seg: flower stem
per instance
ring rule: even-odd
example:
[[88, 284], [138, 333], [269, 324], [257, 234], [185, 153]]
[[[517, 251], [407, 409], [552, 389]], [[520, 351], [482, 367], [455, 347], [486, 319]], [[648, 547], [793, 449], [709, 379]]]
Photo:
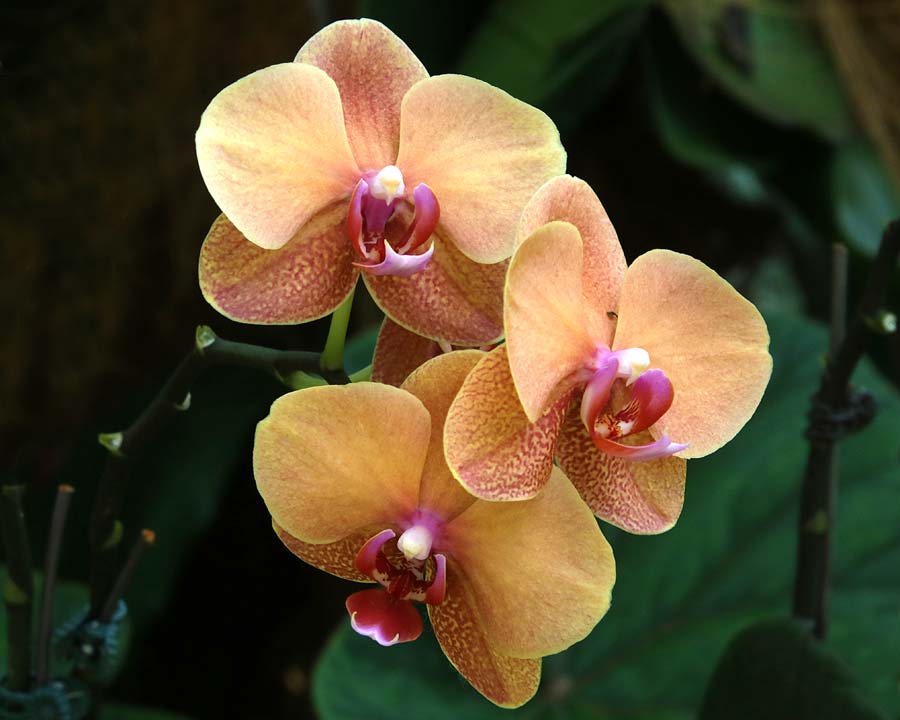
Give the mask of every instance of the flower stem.
[[7, 577], [3, 592], [7, 615], [8, 636], [7, 641], [7, 683], [10, 690], [17, 692], [26, 692], [30, 686], [31, 674], [33, 571], [32, 561], [22, 505], [22, 498], [25, 488], [21, 485], [9, 485], [0, 489], [0, 526], [7, 564]]
[[97, 619], [110, 592], [117, 573], [122, 527], [119, 518], [125, 495], [131, 463], [157, 435], [170, 418], [190, 407], [190, 388], [207, 368], [214, 365], [235, 365], [253, 368], [266, 373], [287, 384], [292, 375], [298, 372], [321, 375], [328, 382], [344, 383], [349, 380], [341, 369], [322, 370], [320, 353], [280, 350], [226, 340], [218, 337], [207, 325], [197, 328], [194, 344], [157, 395], [128, 428], [118, 432], [102, 434], [98, 439], [108, 451], [106, 464], [95, 501], [90, 525], [91, 563], [91, 619]]
[[832, 337], [829, 355], [818, 389], [812, 398], [807, 434], [809, 449], [801, 496], [793, 606], [793, 617], [809, 622], [816, 637], [822, 639], [827, 635], [827, 619], [831, 540], [834, 523], [838, 476], [837, 445], [842, 437], [865, 426], [874, 417], [874, 402], [870, 396], [852, 391], [849, 380], [869, 341], [871, 319], [880, 312], [900, 256], [900, 220], [895, 220], [885, 229], [877, 256], [873, 261], [864, 294], [847, 332], [843, 335], [846, 300], [846, 260], [843, 251], [836, 251], [832, 284]]
[[38, 629], [38, 639], [36, 657], [36, 686], [40, 687], [46, 684], [49, 678], [50, 638], [51, 640], [53, 601], [63, 535], [67, 516], [74, 490], [71, 485], [59, 485], [53, 511], [45, 559], [40, 621]]
[[372, 365], [370, 364], [353, 373], [348, 376], [351, 383], [370, 381], [372, 374]]
[[153, 545], [155, 541], [155, 533], [150, 530], [144, 529], [133, 546], [128, 559], [119, 574], [100, 612], [99, 619], [101, 623], [109, 623], [112, 619], [120, 601], [127, 590], [139, 562], [145, 550]]
[[343, 353], [350, 315], [355, 291], [351, 292], [341, 305], [335, 310], [331, 317], [331, 322], [324, 349], [321, 355], [321, 370], [326, 371], [337, 371], [343, 369]]

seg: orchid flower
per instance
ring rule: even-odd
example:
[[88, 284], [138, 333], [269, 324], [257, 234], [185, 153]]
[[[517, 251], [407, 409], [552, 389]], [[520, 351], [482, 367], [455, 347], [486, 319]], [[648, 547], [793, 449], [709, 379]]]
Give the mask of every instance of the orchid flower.
[[484, 354], [475, 349], [441, 355], [414, 371], [401, 388], [375, 383], [317, 387], [287, 394], [273, 404], [270, 415], [257, 426], [253, 468], [258, 486], [283, 544], [303, 561], [342, 578], [378, 585], [352, 594], [346, 603], [353, 629], [385, 646], [414, 640], [422, 633], [422, 620], [413, 602], [425, 603], [437, 640], [451, 663], [480, 692], [497, 705], [516, 707], [527, 701], [538, 688], [542, 656], [561, 651], [587, 635], [608, 609], [615, 575], [613, 555], [597, 524], [564, 473], [555, 469], [540, 496], [520, 503], [490, 503], [476, 499], [456, 483], [443, 457], [444, 416], [464, 378]]
[[420, 335], [472, 347], [494, 341], [502, 335], [502, 294], [507, 261], [514, 248], [516, 222], [530, 196], [548, 179], [565, 171], [565, 156], [556, 127], [545, 114], [486, 83], [460, 75], [430, 76], [409, 48], [383, 25], [370, 19], [334, 22], [305, 43], [294, 61], [259, 70], [219, 92], [204, 113], [197, 134], [197, 157], [206, 186], [224, 214], [215, 221], [200, 252], [200, 286], [207, 300], [224, 315], [243, 322], [281, 325], [304, 322], [329, 314], [350, 294], [360, 273], [377, 305], [397, 322]]
[[728, 442], [754, 413], [767, 384], [772, 366], [765, 323], [755, 307], [712, 270], [690, 256], [658, 249], [640, 256], [628, 268], [614, 230], [599, 200], [583, 181], [563, 175], [542, 186], [524, 212], [517, 232], [522, 241], [510, 265], [505, 292], [506, 342], [482, 359], [467, 379], [448, 414], [445, 443], [448, 462], [458, 480], [472, 493], [487, 500], [519, 500], [535, 496], [545, 485], [556, 460], [597, 516], [632, 533], [659, 533], [675, 524], [683, 506], [686, 459], [705, 456]]

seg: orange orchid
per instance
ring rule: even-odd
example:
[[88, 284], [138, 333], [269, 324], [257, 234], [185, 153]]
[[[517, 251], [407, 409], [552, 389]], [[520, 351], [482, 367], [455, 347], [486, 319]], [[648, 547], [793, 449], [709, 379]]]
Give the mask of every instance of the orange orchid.
[[455, 481], [443, 457], [444, 416], [465, 377], [484, 354], [478, 350], [466, 350], [438, 356], [415, 371], [400, 388], [374, 383], [319, 387], [288, 393], [273, 404], [270, 415], [258, 425], [253, 466], [259, 490], [271, 514], [276, 532], [289, 550], [308, 563], [342, 578], [381, 585], [352, 594], [346, 602], [353, 629], [385, 645], [414, 640], [422, 631], [422, 620], [412, 601], [425, 602], [436, 637], [449, 660], [476, 689], [497, 705], [516, 707], [528, 701], [538, 688], [542, 656], [561, 651], [587, 635], [608, 609], [615, 572], [612, 551], [577, 492], [561, 470], [553, 470], [541, 495], [520, 503], [489, 503], [474, 498]]
[[688, 256], [665, 250], [651, 250], [627, 266], [616, 234], [597, 196], [582, 180], [562, 175], [544, 184], [526, 208], [517, 230], [521, 242], [511, 262], [506, 283], [504, 318], [507, 342], [482, 359], [465, 382], [447, 417], [445, 443], [448, 462], [458, 480], [472, 493], [487, 500], [519, 500], [537, 495], [553, 472], [554, 457], [598, 517], [633, 533], [659, 533], [671, 528], [683, 506], [686, 459], [705, 456], [728, 442], [755, 412], [771, 373], [767, 328], [756, 308], [710, 268]]
[[419, 335], [470, 347], [496, 341], [502, 334], [502, 293], [507, 261], [514, 248], [516, 220], [534, 191], [550, 178], [565, 171], [565, 155], [555, 126], [544, 113], [479, 80], [459, 75], [430, 76], [409, 48], [383, 25], [370, 19], [335, 22], [314, 35], [300, 50], [294, 62], [270, 66], [240, 80], [218, 93], [204, 113], [197, 134], [197, 158], [207, 187], [224, 214], [215, 221], [203, 245], [199, 267], [201, 288], [208, 301], [226, 316], [248, 323], [281, 324], [305, 322], [329, 314], [350, 294], [361, 272], [372, 297], [389, 317]]

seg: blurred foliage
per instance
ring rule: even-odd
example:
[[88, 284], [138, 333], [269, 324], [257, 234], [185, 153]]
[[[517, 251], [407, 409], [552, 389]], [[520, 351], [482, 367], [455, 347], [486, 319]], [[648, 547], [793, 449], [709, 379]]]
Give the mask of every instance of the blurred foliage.
[[99, 720], [190, 720], [186, 716], [165, 711], [118, 704], [107, 704], [104, 707]]
[[704, 698], [699, 720], [849, 720], [883, 720], [887, 717], [879, 712], [858, 692], [856, 680], [837, 656], [810, 635], [809, 630], [790, 620], [762, 622], [739, 633], [727, 648], [715, 670]]
[[[759, 411], [734, 441], [709, 458], [690, 462], [685, 510], [675, 529], [659, 537], [637, 537], [603, 526], [617, 554], [618, 579], [610, 612], [589, 638], [564, 653], [545, 660], [542, 687], [534, 701], [516, 713], [522, 717], [543, 717], [628, 718], [692, 718], [717, 658], [734, 633], [761, 619], [786, 613], [791, 592], [798, 488], [807, 449], [802, 441], [808, 398], [820, 371], [820, 357], [827, 343], [823, 331], [793, 315], [768, 315], [776, 371]], [[867, 365], [858, 372], [858, 381], [876, 395], [883, 409], [871, 427], [842, 446], [841, 522], [836, 531], [830, 648], [858, 673], [863, 691], [894, 715], [900, 711], [896, 682], [899, 668], [894, 650], [900, 642], [896, 588], [900, 549], [894, 498], [899, 467], [896, 429], [900, 424], [900, 395]], [[314, 701], [324, 720], [393, 718], [401, 694], [432, 710], [431, 718], [504, 716], [459, 679], [430, 636], [386, 651], [345, 628], [336, 633], [314, 676]]]

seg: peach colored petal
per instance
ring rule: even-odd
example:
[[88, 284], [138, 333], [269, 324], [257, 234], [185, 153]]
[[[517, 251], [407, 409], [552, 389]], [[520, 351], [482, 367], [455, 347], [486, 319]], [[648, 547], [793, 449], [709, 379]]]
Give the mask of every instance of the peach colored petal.
[[411, 332], [388, 318], [384, 318], [376, 343], [372, 363], [372, 381], [400, 386], [410, 373], [428, 360], [442, 352], [436, 342]]
[[349, 194], [360, 175], [347, 140], [338, 90], [335, 84], [322, 70], [308, 64], [286, 63], [262, 69], [228, 86], [214, 98], [204, 113], [196, 136], [197, 154], [201, 173], [214, 200], [233, 223], [252, 242], [269, 250], [285, 245], [316, 212]]
[[417, 82], [428, 77], [426, 69], [403, 41], [382, 24], [373, 20], [361, 19], [334, 22], [316, 33], [299, 51], [295, 61], [314, 65], [324, 70], [336, 84], [340, 92], [348, 140], [359, 167], [364, 170], [376, 170], [395, 163], [400, 138], [400, 109], [403, 96]]
[[558, 433], [571, 397], [571, 391], [565, 392], [553, 402], [536, 423], [532, 424], [524, 414], [511, 378], [505, 346], [501, 345], [482, 359], [464, 382], [448, 413], [444, 434], [444, 444], [447, 461], [459, 483], [475, 496], [492, 501], [529, 499], [543, 488], [550, 476]]
[[677, 455], [686, 458], [702, 457], [714, 451], [732, 439], [752, 415], [760, 401], [771, 374], [772, 361], [768, 351], [769, 337], [765, 322], [755, 307], [711, 269], [691, 257], [666, 250], [653, 250], [639, 257], [629, 268], [625, 276], [614, 348], [642, 347], [649, 353], [651, 365], [664, 371], [674, 387], [674, 403], [655, 427], [660, 432], [665, 431], [676, 442], [689, 443], [689, 447]]
[[385, 528], [357, 530], [338, 541], [324, 544], [315, 544], [305, 543], [295, 538], [273, 521], [273, 530], [287, 549], [306, 563], [326, 572], [348, 580], [359, 582], [373, 582], [372, 578], [357, 569], [354, 562], [357, 554], [364, 544], [379, 530]]
[[521, 244], [511, 262], [506, 283], [504, 316], [510, 367], [517, 391], [527, 416], [533, 422], [539, 418], [557, 392], [558, 385], [578, 371], [592, 358], [595, 348], [587, 330], [582, 298], [582, 243], [577, 229], [568, 222], [554, 221], [541, 227]]
[[448, 525], [446, 531], [452, 554], [469, 579], [484, 632], [495, 651], [511, 656], [536, 658], [561, 651], [587, 636], [608, 610], [615, 577], [615, 565], [611, 548], [603, 536], [594, 518], [571, 483], [558, 468], [554, 468], [549, 481], [542, 492], [533, 499], [516, 503], [477, 502]]
[[524, 210], [518, 226], [517, 240], [520, 244], [543, 225], [554, 220], [561, 220], [573, 224], [578, 230], [584, 246], [582, 282], [586, 314], [592, 338], [608, 346], [611, 342], [615, 328], [615, 316], [608, 313], [617, 311], [626, 264], [626, 260], [614, 228], [600, 201], [587, 183], [575, 177], [564, 175], [551, 179], [537, 191]]
[[425, 269], [409, 277], [378, 276], [363, 272], [363, 277], [375, 302], [395, 322], [418, 335], [460, 346], [481, 346], [494, 343], [503, 336], [503, 289], [507, 266], [506, 261], [492, 265], [484, 265], [473, 262], [443, 238], [437, 236], [433, 258]]
[[[639, 534], [653, 534], [665, 532], [673, 526], [681, 513], [684, 497], [686, 460], [676, 457], [637, 462], [611, 456], [599, 450], [593, 442], [580, 417], [579, 402], [574, 402], [571, 406], [560, 434], [557, 452], [558, 464], [570, 479], [587, 505], [597, 517], [629, 532]], [[629, 442], [639, 444], [653, 440], [648, 431], [629, 438]]]
[[498, 653], [491, 646], [482, 629], [468, 581], [455, 562], [448, 558], [447, 565], [447, 594], [443, 603], [427, 607], [435, 634], [442, 649], [450, 662], [474, 688], [492, 702], [502, 707], [513, 708], [521, 706], [533, 697], [538, 688], [540, 680], [541, 663], [540, 659], [516, 659]]
[[431, 437], [420, 486], [419, 507], [429, 511], [444, 520], [449, 520], [457, 516], [474, 502], [475, 498], [464, 490], [451, 473], [444, 456], [444, 425], [448, 410], [467, 375], [484, 355], [480, 350], [463, 350], [440, 355], [429, 361], [413, 372], [402, 385], [402, 389], [417, 397], [427, 409], [431, 417]]
[[430, 414], [417, 398], [393, 386], [371, 383], [358, 383], [348, 386], [315, 387], [286, 394], [273, 403], [270, 414], [257, 427], [253, 461], [257, 486], [275, 522], [291, 535], [304, 542], [318, 544], [336, 542], [358, 528], [396, 523], [414, 511], [431, 430]]
[[424, 182], [433, 190], [441, 206], [441, 223], [464, 254], [480, 263], [496, 263], [509, 257], [514, 249], [516, 224], [523, 209], [534, 192], [548, 179], [565, 171], [566, 156], [555, 125], [544, 113], [479, 80], [459, 75], [442, 75], [418, 82], [404, 97], [401, 112], [400, 146], [397, 163], [403, 173], [408, 188]]
[[201, 250], [199, 266], [199, 279], [201, 291], [208, 302], [223, 315], [239, 322], [263, 324], [294, 324], [306, 322], [326, 315], [338, 307], [354, 288], [359, 272], [352, 264], [355, 258], [343, 232], [345, 209], [342, 205], [334, 205], [309, 219], [288, 244], [277, 250], [267, 250], [250, 243], [224, 215], [220, 215], [210, 229]]

